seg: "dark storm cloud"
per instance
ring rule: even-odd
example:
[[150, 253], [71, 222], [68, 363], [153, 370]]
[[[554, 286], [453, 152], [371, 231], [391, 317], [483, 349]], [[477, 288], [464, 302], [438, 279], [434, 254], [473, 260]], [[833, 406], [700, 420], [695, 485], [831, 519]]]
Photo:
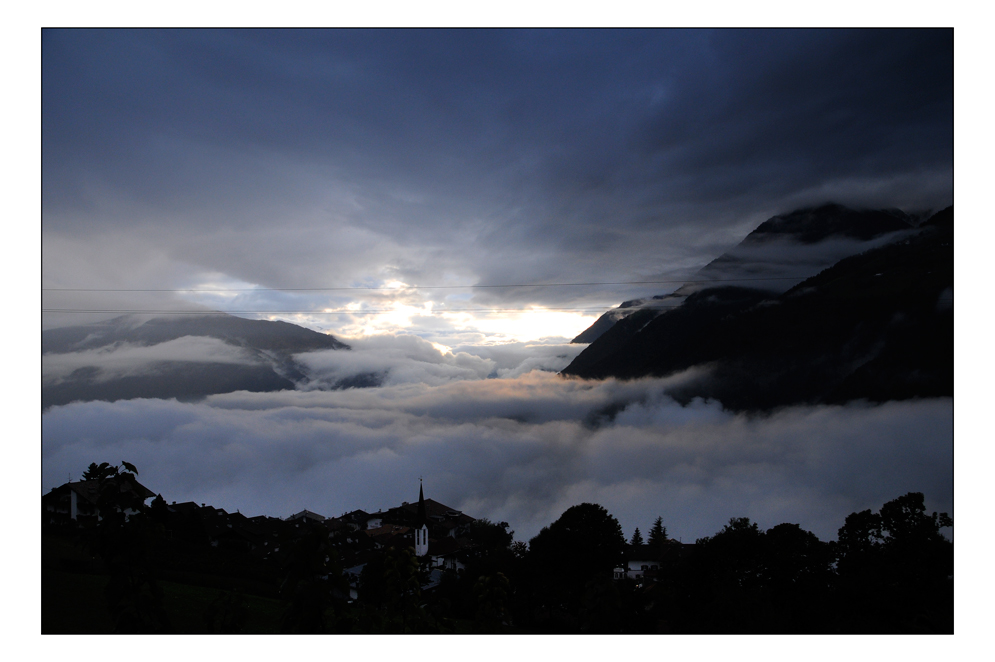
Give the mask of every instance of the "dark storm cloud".
[[[879, 178], [931, 164], [938, 175], [952, 166], [953, 83], [952, 78], [952, 31], [858, 30], [854, 31], [790, 30], [758, 31], [732, 30], [719, 33], [710, 42], [709, 55], [718, 66], [691, 71], [684, 93], [646, 124], [642, 139], [631, 145], [663, 159], [669, 155], [698, 183], [685, 191], [687, 198], [701, 203], [747, 195], [755, 200], [763, 195], [777, 197], [836, 178]], [[906, 160], [914, 154], [915, 167]]]
[[[540, 282], [638, 279], [640, 275], [692, 270], [723, 251], [772, 214], [828, 199], [859, 206], [940, 207], [950, 203], [952, 182], [952, 32], [923, 30], [721, 31], [76, 31], [46, 30], [43, 35], [43, 197], [46, 252], [52, 236], [99, 243], [109, 252], [137, 243], [129, 258], [144, 266], [105, 273], [70, 272], [51, 259], [48, 280], [177, 281], [203, 271], [273, 287], [344, 284], [395, 277], [408, 282]], [[481, 301], [584, 302], [591, 292], [552, 289], [488, 291]]]
[[[77, 476], [90, 462], [127, 460], [139, 466], [143, 482], [169, 500], [192, 500], [251, 514], [287, 515], [305, 508], [332, 516], [355, 508], [376, 509], [412, 500], [419, 476], [424, 476], [428, 495], [473, 515], [511, 523], [519, 539], [528, 539], [570, 506], [584, 501], [601, 503], [619, 518], [627, 534], [662, 515], [671, 533], [689, 540], [714, 533], [732, 516], [749, 516], [765, 529], [787, 520], [831, 540], [849, 512], [875, 507], [909, 491], [924, 491], [931, 509], [952, 511], [952, 405], [949, 399], [864, 406], [790, 408], [768, 417], [741, 417], [699, 400], [683, 408], [663, 394], [670, 380], [588, 382], [535, 372], [520, 377], [430, 385], [416, 382], [381, 388], [330, 392], [237, 393], [215, 396], [198, 405], [156, 400], [80, 403], [52, 408], [42, 420], [44, 491], [63, 482], [67, 473]], [[582, 422], [610, 406], [625, 407], [614, 419], [594, 426]]]

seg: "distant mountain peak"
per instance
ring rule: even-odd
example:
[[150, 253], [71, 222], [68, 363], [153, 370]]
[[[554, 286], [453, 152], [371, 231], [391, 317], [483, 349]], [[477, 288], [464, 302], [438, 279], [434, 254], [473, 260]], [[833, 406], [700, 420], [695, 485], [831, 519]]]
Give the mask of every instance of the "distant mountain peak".
[[[561, 374], [596, 379], [612, 377], [618, 379], [688, 375], [666, 391], [683, 405], [695, 398], [719, 400], [725, 408], [740, 411], [767, 411], [796, 404], [841, 403], [862, 399], [874, 402], [929, 397], [950, 397], [953, 393], [953, 209], [948, 207], [898, 240], [860, 244], [868, 249], [845, 257], [782, 293], [724, 283], [689, 293], [678, 306], [663, 315], [645, 307], [623, 316], [577, 356]], [[793, 250], [807, 250], [802, 243], [787, 244]], [[807, 216], [805, 210], [788, 222]]]
[[826, 203], [818, 206], [799, 209], [789, 213], [775, 216], [760, 225], [744, 239], [743, 244], [762, 242], [777, 238], [790, 240], [805, 244], [817, 243], [831, 237], [847, 238], [866, 241], [887, 233], [911, 229], [911, 218], [899, 209], [873, 210], [854, 210], [837, 203]]
[[325, 349], [350, 349], [347, 345], [332, 336], [283, 321], [252, 320], [217, 312], [218, 313], [161, 315], [149, 317], [138, 315], [126, 315], [100, 322], [47, 330], [42, 333], [42, 353], [62, 353], [102, 347], [121, 342], [143, 345], [153, 345], [187, 336], [197, 336], [215, 338], [230, 344], [261, 350], [295, 353]]
[[[42, 397], [43, 409], [76, 401], [102, 400], [111, 401], [136, 398], [173, 398], [195, 400], [209, 395], [244, 390], [257, 392], [290, 389], [309, 380], [305, 368], [293, 357], [302, 353], [324, 350], [348, 350], [349, 346], [329, 335], [282, 321], [249, 320], [218, 312], [214, 314], [184, 314], [149, 317], [137, 315], [124, 316], [96, 323], [47, 330], [42, 333], [43, 368], [69, 364], [79, 367], [67, 375], [55, 368], [51, 378], [43, 380]], [[216, 355], [197, 354], [188, 340], [208, 338], [219, 347], [232, 346], [238, 361]], [[122, 351], [130, 352], [132, 368], [123, 372], [114, 369], [112, 357]]]
[[[688, 295], [701, 290], [731, 283], [766, 290], [785, 290], [793, 284], [817, 273], [845, 256], [873, 247], [867, 242], [887, 240], [888, 235], [914, 229], [914, 219], [899, 209], [855, 210], [834, 202], [828, 202], [771, 217], [746, 236], [742, 242], [703, 267], [686, 283], [671, 293], [627, 301], [605, 313], [590, 327], [573, 339], [572, 343], [591, 343], [626, 316], [649, 307], [657, 315], [675, 307]], [[827, 244], [821, 244], [827, 240], [842, 240]]]

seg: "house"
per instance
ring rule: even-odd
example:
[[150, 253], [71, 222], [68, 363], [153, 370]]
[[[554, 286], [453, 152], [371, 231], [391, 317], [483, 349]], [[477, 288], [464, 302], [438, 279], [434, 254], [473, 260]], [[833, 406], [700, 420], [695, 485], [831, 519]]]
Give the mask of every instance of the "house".
[[354, 532], [366, 528], [366, 523], [370, 518], [370, 514], [361, 510], [356, 510], [344, 514], [338, 519], [347, 524]]
[[378, 543], [378, 546], [390, 546], [385, 544], [388, 541], [392, 541], [396, 537], [412, 537], [408, 535], [413, 529], [410, 527], [393, 524], [386, 524], [376, 528], [369, 529], [364, 532], [367, 537]]
[[614, 568], [614, 575], [615, 579], [629, 578], [638, 580], [648, 574], [655, 575], [659, 565], [659, 555], [647, 544], [625, 546], [625, 566]]
[[461, 553], [465, 548], [460, 542], [452, 538], [447, 537], [431, 542], [431, 549], [428, 553], [430, 560], [430, 567], [446, 570], [452, 570], [456, 571], [464, 569], [465, 565], [461, 560]]
[[[69, 482], [53, 489], [42, 497], [43, 512], [47, 520], [51, 523], [73, 521], [79, 523], [95, 523], [101, 519], [98, 506], [100, 496], [101, 482], [96, 480]], [[121, 480], [110, 479], [105, 484], [108, 489], [115, 489], [124, 494], [132, 503], [144, 505], [146, 500], [156, 495], [136, 480], [119, 479]], [[135, 509], [127, 508], [123, 511], [126, 517], [136, 513]]]
[[418, 503], [405, 503], [400, 506], [389, 509], [383, 516], [383, 522], [396, 523], [414, 527], [419, 516], [419, 512], [423, 507], [425, 522], [429, 528], [431, 537], [449, 537], [456, 538], [467, 533], [470, 524], [476, 519], [431, 498], [423, 498], [423, 491], [420, 485], [420, 495]]
[[656, 579], [660, 568], [667, 563], [674, 563], [695, 548], [693, 544], [685, 544], [671, 538], [660, 549], [655, 551], [648, 544], [636, 545], [625, 545], [625, 565], [614, 568], [614, 579], [628, 578], [637, 580], [650, 579]]
[[469, 526], [475, 519], [449, 506], [424, 497], [423, 485], [419, 485], [419, 500], [415, 503], [403, 502], [401, 506], [371, 514], [360, 511], [344, 514], [338, 522], [348, 522], [359, 535], [347, 538], [345, 542], [352, 543], [352, 538], [358, 537], [372, 542], [376, 548], [414, 548], [415, 555], [432, 567], [457, 569], [463, 567], [456, 554], [465, 547], [466, 541], [460, 537], [468, 531]]
[[324, 522], [326, 518], [323, 516], [305, 509], [305, 510], [287, 517], [285, 521], [292, 522], [302, 521], [317, 522]]

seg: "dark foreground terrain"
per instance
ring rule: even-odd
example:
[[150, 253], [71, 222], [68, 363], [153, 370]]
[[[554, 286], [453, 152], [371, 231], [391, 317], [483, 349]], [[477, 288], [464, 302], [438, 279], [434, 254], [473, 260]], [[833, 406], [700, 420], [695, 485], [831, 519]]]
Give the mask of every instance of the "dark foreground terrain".
[[[112, 468], [98, 481], [105, 516], [71, 520], [46, 509], [42, 539], [42, 633], [949, 633], [953, 633], [953, 545], [939, 531], [953, 525], [947, 515], [925, 512], [923, 494], [911, 493], [884, 504], [879, 512], [865, 511], [848, 515], [835, 542], [824, 542], [795, 524], [785, 523], [764, 531], [746, 518], [734, 518], [716, 534], [686, 545], [669, 538], [661, 520], [654, 522], [644, 543], [638, 529], [627, 543], [617, 520], [596, 503], [575, 505], [526, 544], [515, 541], [507, 523], [473, 520], [462, 531], [456, 569], [430, 568], [432, 549], [447, 546], [441, 530], [432, 535], [428, 557], [416, 558], [408, 538], [396, 536], [386, 544], [343, 518], [251, 518], [196, 504], [167, 504], [160, 496], [144, 507], [119, 486], [135, 477], [130, 471]], [[115, 505], [138, 512], [125, 520]]]

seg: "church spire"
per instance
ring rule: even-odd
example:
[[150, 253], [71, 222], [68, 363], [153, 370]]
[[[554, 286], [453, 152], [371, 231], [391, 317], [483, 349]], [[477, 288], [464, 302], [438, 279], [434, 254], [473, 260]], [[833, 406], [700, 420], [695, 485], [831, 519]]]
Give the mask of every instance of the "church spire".
[[423, 525], [427, 525], [427, 514], [424, 500], [423, 487], [420, 479], [419, 496], [418, 507], [417, 512], [416, 527], [420, 528]]
[[428, 522], [422, 484], [420, 479], [418, 510], [414, 533], [415, 537], [415, 555], [419, 557], [426, 555], [428, 551]]

